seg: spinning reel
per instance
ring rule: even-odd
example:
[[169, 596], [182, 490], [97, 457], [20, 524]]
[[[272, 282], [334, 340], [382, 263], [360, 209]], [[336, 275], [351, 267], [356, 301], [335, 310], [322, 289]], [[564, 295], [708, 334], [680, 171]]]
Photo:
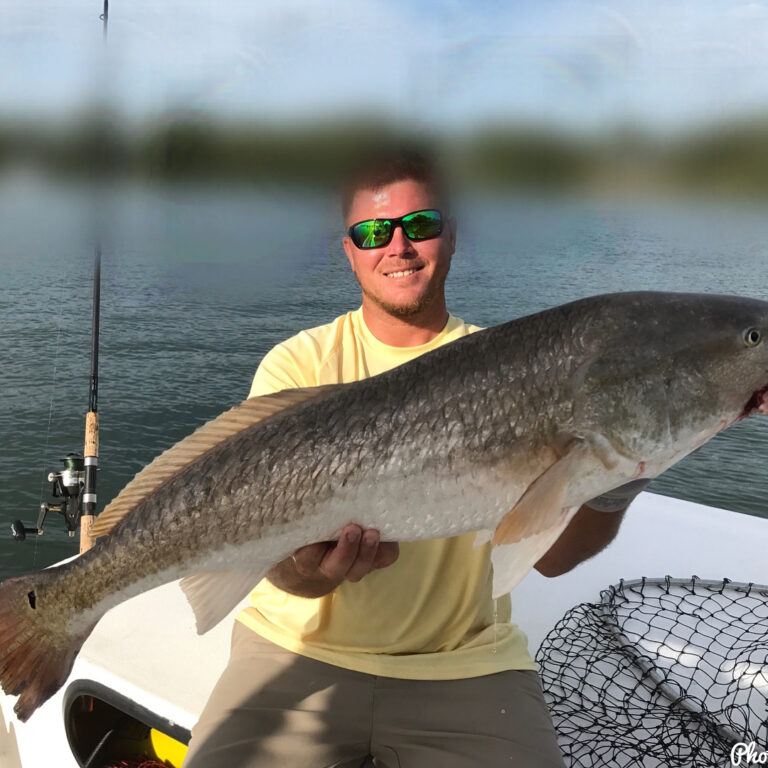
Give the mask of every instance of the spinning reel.
[[12, 537], [18, 541], [24, 541], [28, 535], [42, 535], [45, 519], [49, 512], [61, 514], [64, 520], [69, 536], [73, 536], [78, 527], [83, 510], [83, 500], [85, 485], [85, 461], [82, 455], [77, 453], [69, 453], [66, 458], [61, 459], [65, 467], [57, 472], [52, 472], [48, 475], [48, 479], [51, 484], [51, 496], [55, 499], [60, 499], [59, 503], [53, 502], [42, 502], [35, 527], [28, 527], [20, 520], [14, 520], [11, 524]]

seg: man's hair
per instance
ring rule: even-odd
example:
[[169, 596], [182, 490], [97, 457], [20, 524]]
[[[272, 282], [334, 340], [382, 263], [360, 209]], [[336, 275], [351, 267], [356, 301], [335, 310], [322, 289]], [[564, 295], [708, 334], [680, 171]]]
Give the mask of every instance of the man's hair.
[[354, 160], [341, 185], [341, 199], [342, 215], [345, 221], [350, 211], [354, 195], [360, 190], [378, 190], [393, 183], [406, 180], [413, 180], [423, 184], [435, 200], [435, 204], [447, 213], [448, 202], [447, 185], [434, 153], [421, 146], [397, 144], [370, 148]]

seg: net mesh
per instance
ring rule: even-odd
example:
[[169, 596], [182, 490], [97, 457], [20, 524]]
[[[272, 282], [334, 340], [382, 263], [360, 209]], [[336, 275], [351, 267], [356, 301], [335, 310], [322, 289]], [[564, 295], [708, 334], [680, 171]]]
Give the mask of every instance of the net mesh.
[[542, 643], [536, 658], [566, 765], [575, 767], [710, 768], [730, 765], [731, 748], [737, 743], [755, 743], [758, 750], [768, 750], [768, 587], [724, 581], [704, 581], [695, 576], [684, 580], [670, 578], [623, 581], [602, 591], [600, 603], [579, 605], [568, 611]]

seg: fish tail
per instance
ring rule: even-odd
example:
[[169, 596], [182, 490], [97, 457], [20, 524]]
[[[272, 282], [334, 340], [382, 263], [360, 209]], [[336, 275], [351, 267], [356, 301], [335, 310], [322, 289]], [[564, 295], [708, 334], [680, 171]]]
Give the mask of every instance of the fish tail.
[[69, 632], [61, 610], [60, 600], [55, 597], [57, 591], [45, 588], [58, 578], [57, 569], [49, 569], [0, 582], [0, 685], [5, 693], [19, 697], [13, 709], [20, 721], [25, 722], [37, 708], [60, 688], [68, 677], [80, 648], [93, 627]]

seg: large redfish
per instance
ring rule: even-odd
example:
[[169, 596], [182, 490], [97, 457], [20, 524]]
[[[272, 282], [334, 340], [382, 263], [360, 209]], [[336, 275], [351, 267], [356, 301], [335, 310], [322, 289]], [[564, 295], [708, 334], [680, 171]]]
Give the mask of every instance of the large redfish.
[[729, 425], [757, 410], [768, 412], [768, 303], [744, 298], [685, 294], [627, 293], [590, 298], [533, 315], [465, 337], [384, 374], [352, 384], [286, 392], [249, 400], [209, 423], [156, 459], [129, 483], [97, 520], [95, 532], [103, 536], [92, 550], [70, 563], [0, 583], [0, 682], [7, 694], [20, 695], [14, 710], [23, 721], [65, 682], [80, 647], [104, 612], [136, 594], [181, 577], [202, 633], [216, 623], [279, 561], [304, 544], [334, 538], [349, 521], [378, 529], [386, 540], [442, 538], [476, 530], [493, 542], [494, 594], [510, 590], [550, 546], [581, 504], [632, 479], [654, 477]]

